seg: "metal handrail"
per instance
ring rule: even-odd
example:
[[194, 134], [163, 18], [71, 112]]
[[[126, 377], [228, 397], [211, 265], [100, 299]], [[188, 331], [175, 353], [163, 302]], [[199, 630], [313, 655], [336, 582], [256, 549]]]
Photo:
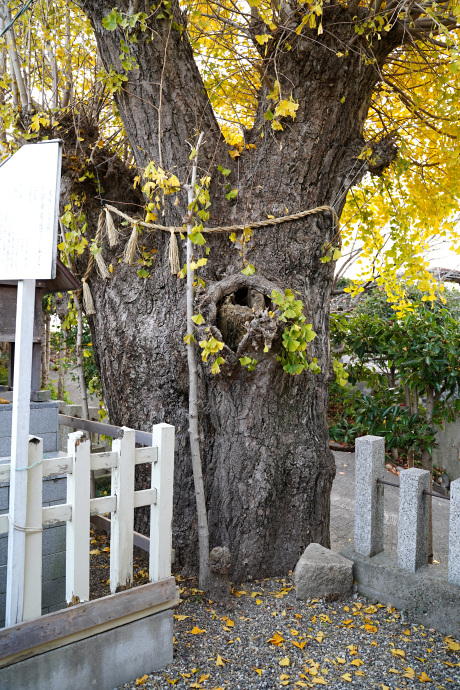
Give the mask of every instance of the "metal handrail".
[[[442, 495], [442, 494], [431, 492], [424, 490], [423, 493], [425, 495], [450, 501], [450, 497]], [[400, 488], [399, 484], [393, 483], [395, 482], [390, 482], [385, 480], [377, 479], [377, 483], [386, 485], [394, 487], [399, 489]]]

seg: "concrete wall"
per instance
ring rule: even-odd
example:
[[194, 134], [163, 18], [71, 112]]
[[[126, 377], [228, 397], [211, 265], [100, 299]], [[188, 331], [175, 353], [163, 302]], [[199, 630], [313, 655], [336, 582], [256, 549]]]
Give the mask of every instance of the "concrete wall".
[[460, 463], [459, 459], [460, 453], [460, 418], [453, 422], [445, 425], [443, 430], [438, 430], [436, 436], [436, 440], [439, 445], [433, 452], [433, 457], [434, 465], [440, 467], [444, 467], [451, 481], [460, 478]]
[[[58, 403], [55, 401], [47, 402], [30, 402], [30, 434], [40, 436], [43, 440], [44, 453], [58, 451]], [[6, 458], [10, 456], [11, 452], [12, 405], [13, 404], [4, 404], [0, 406], [0, 458]]]
[[160, 669], [173, 662], [173, 615], [171, 609], [70, 644], [0, 669], [0, 688], [11, 690], [84, 690], [92, 688], [99, 690], [110, 690], [144, 675]]

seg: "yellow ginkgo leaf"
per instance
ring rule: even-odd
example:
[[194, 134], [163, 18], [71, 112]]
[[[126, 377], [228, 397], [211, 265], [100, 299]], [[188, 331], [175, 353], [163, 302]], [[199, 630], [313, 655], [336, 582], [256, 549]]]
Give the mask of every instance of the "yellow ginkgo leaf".
[[312, 681], [314, 684], [318, 684], [327, 685], [327, 683], [323, 676], [315, 676]]
[[217, 655], [216, 662], [216, 666], [224, 666], [224, 662], [222, 658], [218, 653]]
[[191, 631], [186, 631], [189, 632], [191, 634], [196, 635], [206, 633], [206, 630], [204, 629], [200, 629], [199, 627], [195, 626], [194, 627]]
[[422, 672], [420, 676], [418, 676], [419, 681], [422, 682], [431, 682], [431, 680], [427, 675], [425, 672]]
[[182, 621], [186, 619], [191, 616], [183, 615], [174, 614], [174, 618], [179, 621]]
[[140, 686], [145, 684], [148, 679], [148, 675], [146, 673], [144, 676], [136, 679], [136, 686]]
[[275, 646], [279, 646], [284, 642], [284, 638], [277, 632], [275, 632], [273, 636], [267, 642]]
[[353, 679], [350, 673], [346, 673], [342, 675], [341, 678], [346, 681], [351, 682]]
[[351, 664], [359, 668], [364, 663], [361, 659], [357, 658], [350, 662]]
[[406, 658], [405, 657], [405, 651], [400, 649], [399, 649], [394, 648], [390, 649], [391, 653], [396, 657]]
[[344, 664], [346, 663], [346, 659], [345, 658], [337, 657], [336, 658], [337, 662], [340, 664]]
[[290, 660], [287, 656], [279, 661], [279, 665], [282, 666], [289, 666], [290, 664]]
[[280, 677], [280, 680], [287, 680], [291, 677], [290, 676], [286, 674], [282, 674]]

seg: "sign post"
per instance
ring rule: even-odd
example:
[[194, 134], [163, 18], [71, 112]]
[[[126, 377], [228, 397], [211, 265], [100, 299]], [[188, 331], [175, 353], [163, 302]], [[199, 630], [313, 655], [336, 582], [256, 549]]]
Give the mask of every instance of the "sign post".
[[[42, 525], [27, 525], [27, 490], [29, 463], [29, 441], [30, 395], [35, 294], [35, 281], [54, 278], [56, 274], [57, 232], [61, 162], [61, 144], [58, 140], [24, 146], [15, 154], [0, 165], [0, 279], [18, 281], [14, 370], [10, 487], [6, 607], [6, 627], [23, 622], [25, 592], [29, 589], [33, 571], [26, 562], [26, 542], [28, 535], [41, 531]], [[41, 614], [41, 600], [27, 612], [27, 618]]]

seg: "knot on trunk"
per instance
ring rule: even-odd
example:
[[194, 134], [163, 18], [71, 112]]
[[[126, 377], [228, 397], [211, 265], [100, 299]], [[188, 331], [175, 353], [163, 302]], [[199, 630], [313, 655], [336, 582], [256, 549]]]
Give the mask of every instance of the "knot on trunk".
[[231, 555], [229, 549], [225, 546], [223, 547], [216, 547], [212, 549], [209, 555], [209, 565], [211, 573], [222, 575], [226, 575], [231, 564]]
[[398, 153], [398, 148], [392, 135], [388, 135], [371, 146], [372, 154], [367, 166], [370, 173], [380, 177], [384, 171], [395, 159]]

